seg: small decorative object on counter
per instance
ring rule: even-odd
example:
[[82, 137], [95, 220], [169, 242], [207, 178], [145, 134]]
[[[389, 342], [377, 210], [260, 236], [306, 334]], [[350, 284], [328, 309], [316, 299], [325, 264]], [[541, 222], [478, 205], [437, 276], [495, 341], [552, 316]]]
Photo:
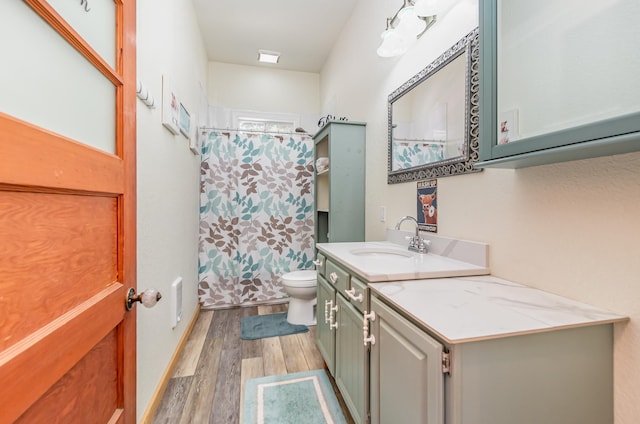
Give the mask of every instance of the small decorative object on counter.
[[[331, 121], [336, 120], [336, 116], [329, 114], [324, 117], [321, 117], [318, 122], [318, 126], [319, 128], [324, 127], [327, 123]], [[341, 118], [337, 118], [337, 120], [342, 121], [348, 121], [348, 118], [344, 117], [339, 117]]]

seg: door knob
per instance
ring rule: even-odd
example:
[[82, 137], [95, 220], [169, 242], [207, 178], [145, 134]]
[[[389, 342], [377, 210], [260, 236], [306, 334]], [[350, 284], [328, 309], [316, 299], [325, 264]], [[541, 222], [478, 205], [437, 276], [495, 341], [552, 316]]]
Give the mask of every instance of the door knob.
[[131, 310], [136, 302], [141, 302], [145, 307], [150, 308], [156, 305], [156, 304], [162, 297], [161, 293], [154, 289], [148, 289], [138, 294], [135, 293], [135, 289], [130, 288], [127, 294], [126, 302], [126, 306], [127, 310]]

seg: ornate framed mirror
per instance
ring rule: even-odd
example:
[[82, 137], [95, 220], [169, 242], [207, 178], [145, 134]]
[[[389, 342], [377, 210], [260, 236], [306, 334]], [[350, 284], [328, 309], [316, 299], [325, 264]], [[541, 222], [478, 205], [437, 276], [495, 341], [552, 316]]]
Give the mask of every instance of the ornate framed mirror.
[[478, 29], [475, 29], [388, 96], [388, 184], [435, 178], [480, 171], [472, 165], [478, 160], [479, 111], [479, 50]]

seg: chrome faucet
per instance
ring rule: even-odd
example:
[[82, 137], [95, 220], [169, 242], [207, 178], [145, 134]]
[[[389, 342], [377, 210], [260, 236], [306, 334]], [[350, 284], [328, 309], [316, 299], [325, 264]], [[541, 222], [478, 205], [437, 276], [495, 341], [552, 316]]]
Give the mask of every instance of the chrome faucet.
[[412, 221], [415, 225], [415, 236], [410, 238], [409, 243], [408, 250], [417, 252], [423, 254], [427, 254], [427, 248], [430, 243], [430, 241], [424, 239], [420, 236], [419, 231], [419, 225], [417, 220], [411, 216], [403, 216], [398, 222], [395, 227], [395, 230], [399, 230], [402, 223], [407, 220]]

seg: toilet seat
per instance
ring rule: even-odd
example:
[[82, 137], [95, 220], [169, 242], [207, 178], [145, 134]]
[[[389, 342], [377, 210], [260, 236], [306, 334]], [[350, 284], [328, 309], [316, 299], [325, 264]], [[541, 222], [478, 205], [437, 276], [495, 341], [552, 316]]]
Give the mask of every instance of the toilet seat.
[[305, 287], [312, 287], [317, 285], [317, 270], [303, 270], [301, 271], [295, 271], [287, 273], [282, 276], [283, 284], [292, 287], [304, 288]]

